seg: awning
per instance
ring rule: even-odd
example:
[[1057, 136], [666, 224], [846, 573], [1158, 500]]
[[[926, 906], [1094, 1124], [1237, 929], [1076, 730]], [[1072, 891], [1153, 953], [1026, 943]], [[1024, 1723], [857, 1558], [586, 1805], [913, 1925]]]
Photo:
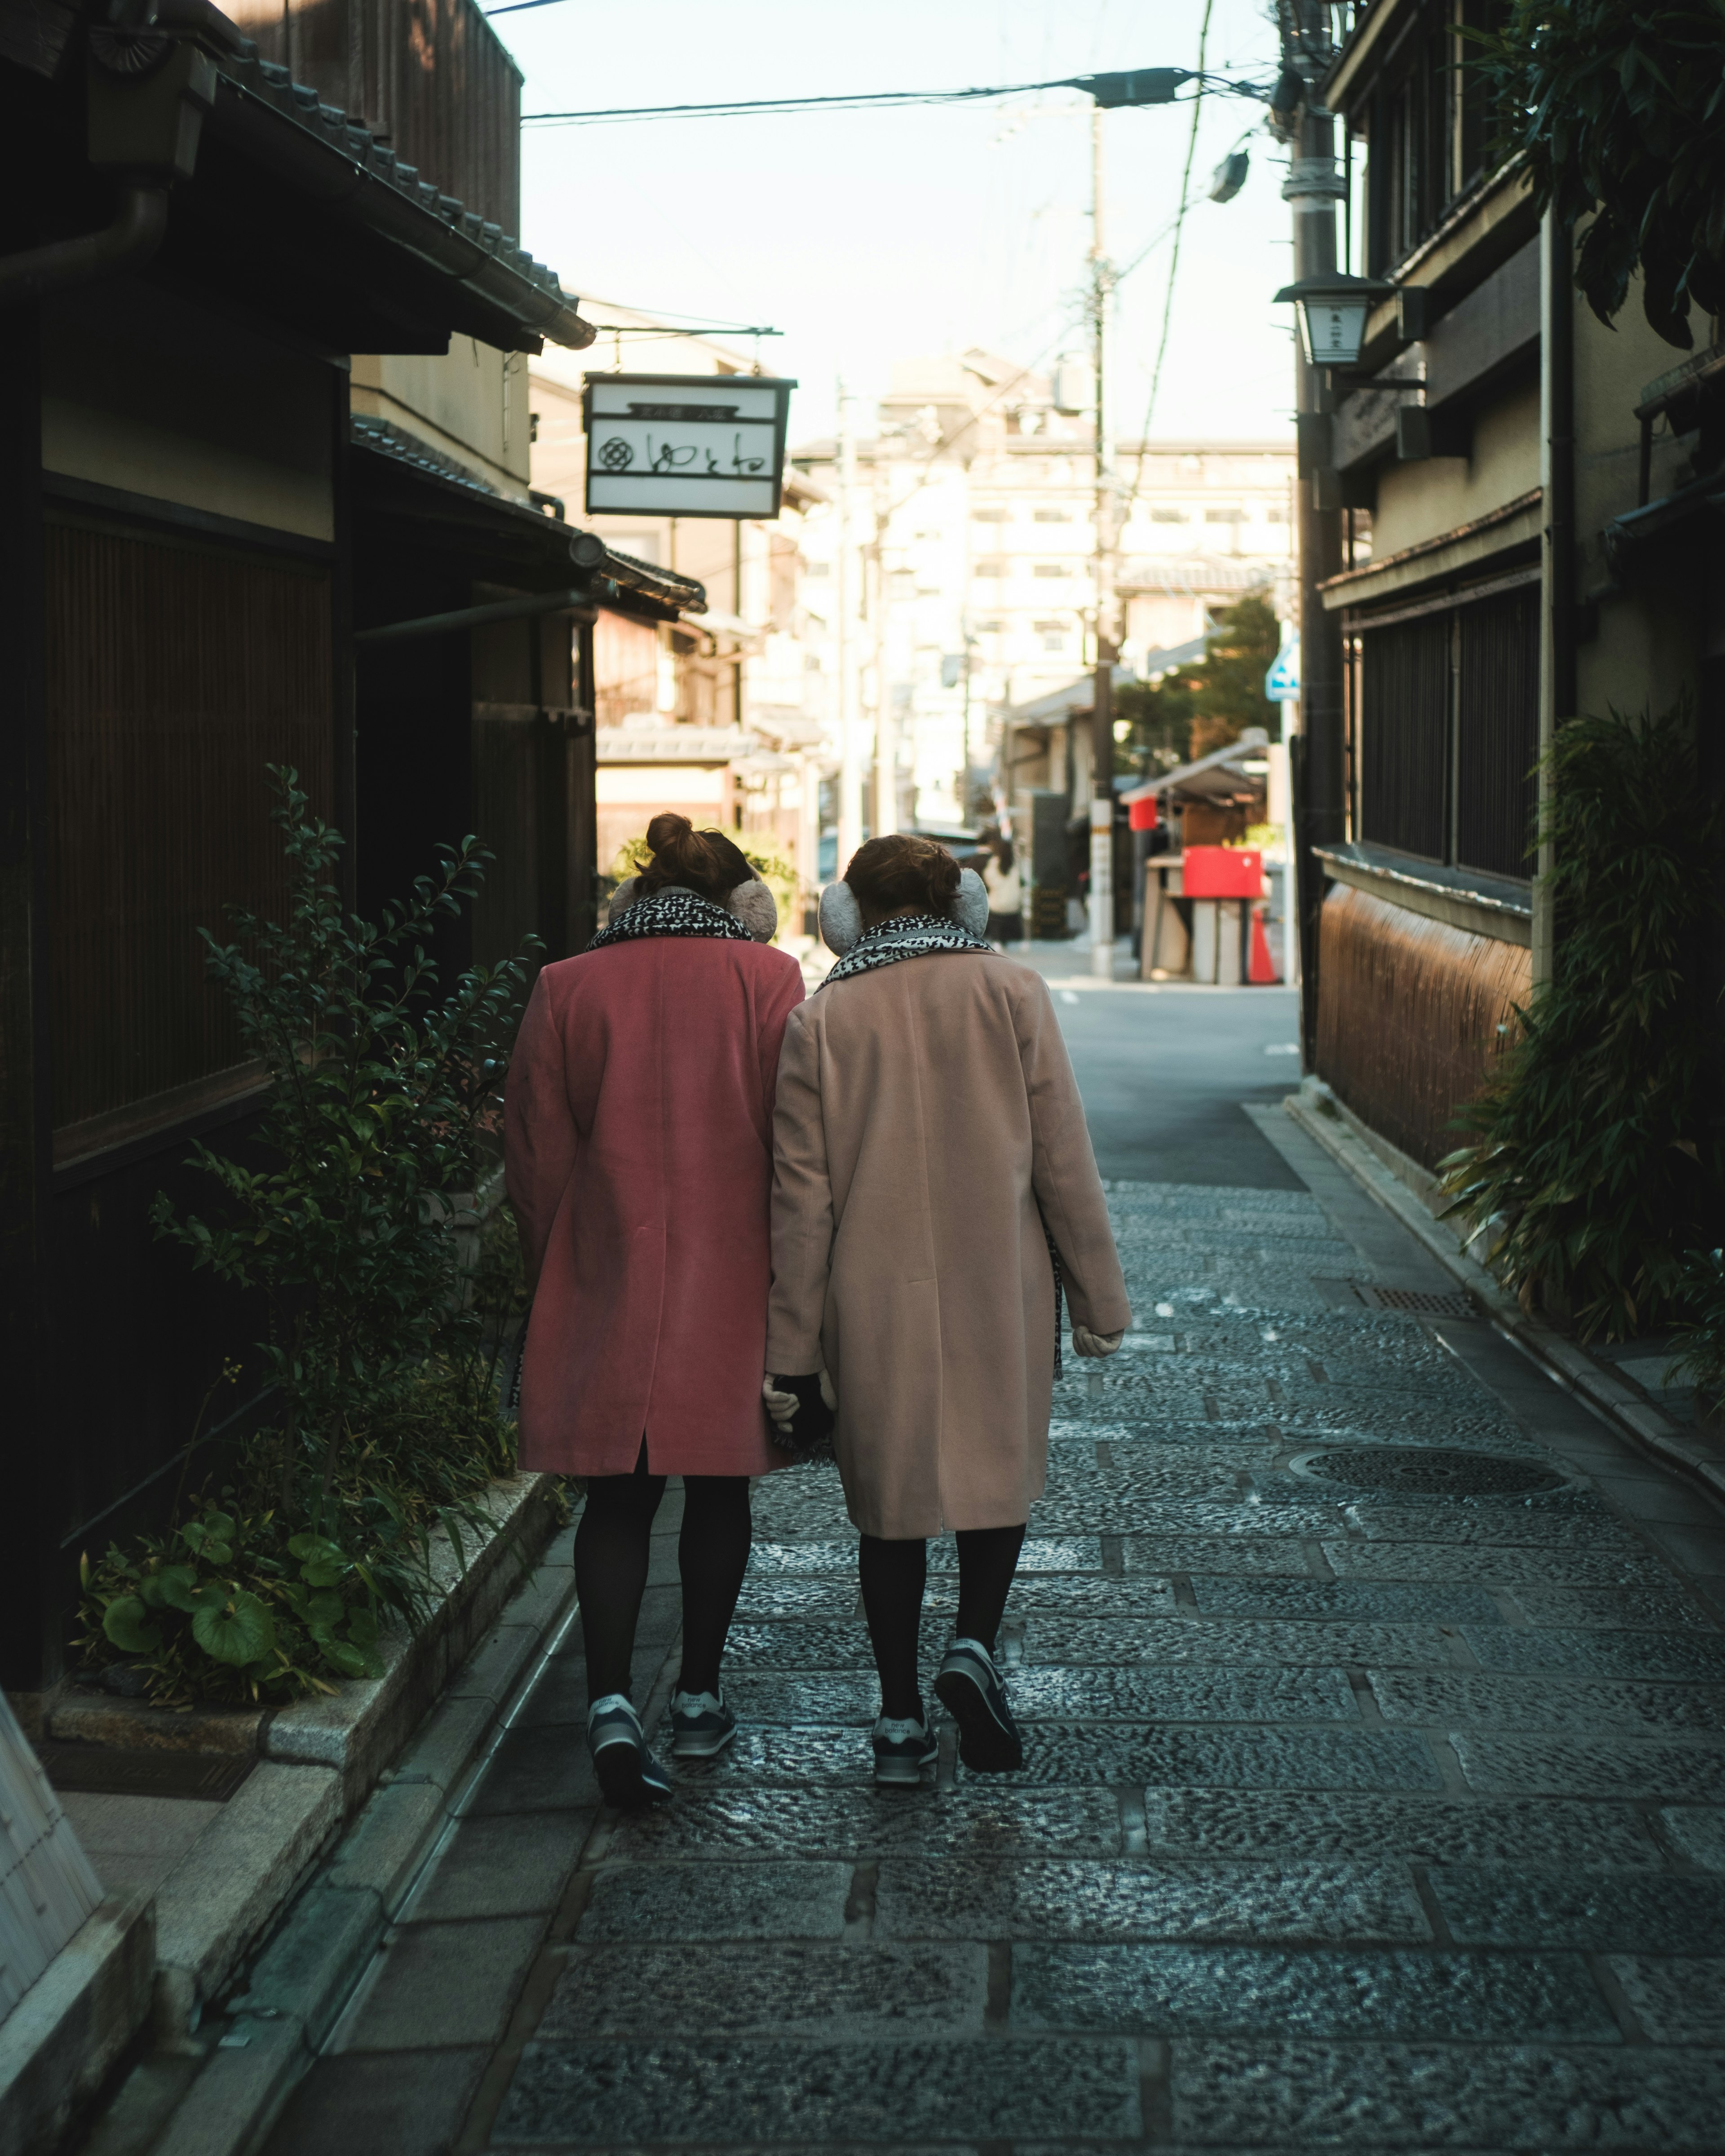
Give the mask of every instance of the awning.
[[[1004, 715], [1007, 727], [1040, 727], [1065, 724], [1076, 716], [1089, 716], [1094, 706], [1094, 674], [1086, 674], [1070, 684], [1020, 706], [1009, 707]], [[1112, 682], [1117, 688], [1137, 679], [1132, 668], [1117, 665], [1112, 670]]]
[[1126, 803], [1176, 792], [1189, 798], [1221, 802], [1261, 794], [1266, 791], [1266, 774], [1246, 770], [1245, 762], [1264, 757], [1269, 745], [1266, 731], [1255, 727], [1246, 729], [1234, 742], [1152, 779], [1117, 789], [1117, 798]]
[[596, 535], [497, 493], [459, 465], [388, 421], [360, 416], [351, 422], [357, 504], [367, 516], [401, 525], [405, 535], [423, 542], [429, 529], [450, 549], [471, 553], [475, 577], [542, 591], [578, 587], [593, 604], [652, 620], [676, 620], [704, 613], [706, 593], [701, 583], [612, 550]]

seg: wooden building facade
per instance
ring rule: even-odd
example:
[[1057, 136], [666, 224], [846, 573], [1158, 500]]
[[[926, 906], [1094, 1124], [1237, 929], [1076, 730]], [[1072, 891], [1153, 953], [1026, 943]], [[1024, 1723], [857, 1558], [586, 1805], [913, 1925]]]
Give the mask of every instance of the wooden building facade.
[[[698, 586], [639, 575], [485, 470], [355, 405], [361, 354], [437, 367], [455, 337], [506, 381], [509, 357], [591, 335], [556, 278], [513, 240], [518, 79], [471, 0], [414, 10], [422, 38], [439, 38], [439, 88], [393, 90], [396, 139], [426, 144], [424, 172], [331, 100], [359, 77], [328, 71], [308, 85], [203, 0], [162, 0], [148, 31], [121, 31], [59, 0], [3, 0], [0, 19], [0, 1293], [7, 1336], [8, 1515], [22, 1527], [0, 1593], [0, 1681], [25, 1692], [54, 1682], [62, 1665], [80, 1552], [155, 1519], [211, 1380], [258, 1327], [151, 1231], [151, 1201], [202, 1197], [186, 1162], [196, 1139], [242, 1148], [261, 1096], [226, 1009], [205, 983], [198, 929], [222, 927], [225, 905], [278, 911], [285, 886], [264, 767], [290, 763], [344, 834], [353, 897], [373, 906], [432, 865], [436, 845], [476, 830], [500, 863], [454, 959], [500, 956], [533, 929], [558, 956], [590, 933], [593, 887], [591, 624], [602, 610], [660, 621], [702, 603]], [[350, 57], [400, 42], [393, 0], [290, 11], [274, 50], [341, 16]], [[468, 208], [429, 161], [449, 136], [450, 97], [464, 114], [454, 159], [485, 208]], [[475, 629], [437, 618], [509, 599], [537, 611]], [[355, 630], [407, 622], [414, 633], [372, 645]], [[234, 1413], [256, 1412], [257, 1375], [249, 1371]]]
[[1319, 91], [1365, 157], [1353, 183], [1357, 262], [1389, 288], [1371, 305], [1358, 367], [1332, 373], [1332, 412], [1312, 430], [1304, 478], [1322, 511], [1371, 511], [1372, 553], [1322, 583], [1317, 598], [1342, 639], [1346, 730], [1345, 839], [1316, 850], [1323, 896], [1307, 1034], [1317, 1071], [1348, 1108], [1426, 1172], [1459, 1142], [1452, 1118], [1479, 1088], [1519, 1005], [1548, 973], [1558, 932], [1538, 871], [1536, 764], [1558, 725], [1581, 713], [1666, 708], [1686, 690], [1697, 699], [1706, 762], [1725, 775], [1721, 547], [1714, 499], [1725, 442], [1718, 326], [1697, 321], [1698, 357], [1677, 368], [1633, 296], [1610, 328], [1597, 321], [1574, 285], [1570, 235], [1535, 213], [1522, 170], [1490, 165], [1490, 131], [1466, 59], [1478, 10], [1445, 0], [1375, 0], [1363, 8]]

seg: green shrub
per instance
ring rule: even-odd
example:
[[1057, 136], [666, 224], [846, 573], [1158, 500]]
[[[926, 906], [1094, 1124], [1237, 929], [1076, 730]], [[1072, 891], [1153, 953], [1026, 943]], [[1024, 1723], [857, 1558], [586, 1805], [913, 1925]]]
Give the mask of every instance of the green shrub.
[[1518, 1015], [1518, 1034], [1481, 1096], [1457, 1121], [1472, 1139], [1442, 1164], [1450, 1212], [1489, 1229], [1491, 1261], [1529, 1307], [1537, 1295], [1568, 1310], [1583, 1337], [1625, 1337], [1668, 1321], [1684, 1306], [1686, 1255], [1717, 1239], [1724, 1163], [1712, 1095], [1713, 1013], [1699, 982], [1721, 916], [1712, 884], [1721, 823], [1700, 782], [1692, 712], [1683, 705], [1658, 716], [1582, 717], [1563, 727], [1550, 753], [1548, 829], [1555, 863], [1548, 892], [1556, 911], [1554, 977]]
[[495, 1160], [501, 1080], [528, 973], [526, 957], [470, 970], [443, 993], [428, 948], [435, 927], [474, 896], [488, 858], [470, 838], [377, 925], [346, 913], [335, 879], [341, 839], [311, 812], [292, 772], [272, 770], [294, 893], [284, 925], [234, 911], [239, 941], [223, 945], [204, 932], [209, 973], [233, 1003], [249, 1055], [265, 1065], [270, 1085], [252, 1166], [199, 1146], [194, 1156], [223, 1201], [214, 1218], [180, 1214], [163, 1196], [152, 1210], [157, 1231], [226, 1282], [254, 1293], [268, 1320], [259, 1350], [273, 1390], [272, 1419], [239, 1449], [219, 1496], [200, 1491], [191, 1519], [86, 1566], [80, 1645], [88, 1661], [131, 1660], [161, 1700], [279, 1698], [373, 1668], [380, 1619], [413, 1624], [430, 1598], [429, 1537], [442, 1527], [461, 1556], [491, 1529], [479, 1498], [494, 1476], [513, 1471], [514, 1431], [497, 1405], [497, 1356], [521, 1297], [519, 1262], [507, 1214], [482, 1224], [476, 1197]]

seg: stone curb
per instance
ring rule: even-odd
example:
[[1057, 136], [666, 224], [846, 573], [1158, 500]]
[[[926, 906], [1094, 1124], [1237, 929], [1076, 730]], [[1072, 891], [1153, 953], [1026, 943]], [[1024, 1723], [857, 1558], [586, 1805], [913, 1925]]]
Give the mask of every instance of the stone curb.
[[1457, 1229], [1435, 1217], [1419, 1194], [1421, 1182], [1437, 1187], [1412, 1161], [1399, 1173], [1384, 1161], [1385, 1142], [1373, 1132], [1370, 1142], [1343, 1103], [1313, 1091], [1286, 1096], [1282, 1105], [1291, 1119], [1354, 1178], [1365, 1191], [1405, 1226], [1494, 1321], [1637, 1449], [1678, 1472], [1717, 1502], [1725, 1504], [1725, 1460], [1667, 1417], [1573, 1340], [1527, 1314], [1465, 1247]]
[[[503, 1635], [530, 1621], [497, 1627], [506, 1604], [534, 1610], [542, 1578], [534, 1571], [554, 1532], [557, 1477], [526, 1473], [494, 1486], [487, 1502], [497, 1529], [465, 1563], [443, 1532], [434, 1537], [431, 1565], [444, 1604], [418, 1635], [395, 1636], [385, 1648], [386, 1672], [274, 1712], [208, 1712], [179, 1717], [140, 1703], [80, 1693], [61, 1698], [49, 1722], [54, 1738], [127, 1747], [258, 1754], [258, 1764], [157, 1891], [157, 1970], [153, 2021], [157, 2043], [182, 2044], [339, 1831], [377, 1786], [388, 1765], [440, 1698], [454, 1706], [453, 1717], [433, 1715], [459, 1763], [467, 1758], [508, 1691], [512, 1661]], [[449, 1784], [447, 1763], [434, 1778], [439, 1790]], [[450, 1724], [472, 1724], [465, 1740]]]
[[544, 1561], [504, 1611], [504, 1620], [480, 1645], [350, 1828], [321, 1874], [304, 1887], [257, 1961], [221, 2035], [159, 2139], [177, 2156], [251, 2156], [261, 2148], [292, 2090], [331, 2032], [380, 1945], [510, 1726], [573, 1608], [572, 1568], [564, 1556]]

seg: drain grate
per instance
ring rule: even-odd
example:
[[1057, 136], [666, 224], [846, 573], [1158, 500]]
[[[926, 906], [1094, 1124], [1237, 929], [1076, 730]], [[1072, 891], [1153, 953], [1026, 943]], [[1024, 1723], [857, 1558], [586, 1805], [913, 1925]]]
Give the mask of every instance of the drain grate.
[[1356, 1446], [1312, 1452], [1295, 1464], [1295, 1471], [1305, 1476], [1363, 1489], [1453, 1496], [1525, 1495], [1560, 1488], [1567, 1478], [1536, 1461], [1459, 1450], [1387, 1446]]
[[167, 1749], [128, 1749], [72, 1742], [49, 1742], [36, 1748], [52, 1787], [63, 1791], [227, 1801], [256, 1764], [254, 1754], [213, 1753]]
[[1464, 1318], [1476, 1316], [1475, 1306], [1465, 1292], [1435, 1292], [1353, 1282], [1354, 1292], [1368, 1307], [1409, 1314]]

